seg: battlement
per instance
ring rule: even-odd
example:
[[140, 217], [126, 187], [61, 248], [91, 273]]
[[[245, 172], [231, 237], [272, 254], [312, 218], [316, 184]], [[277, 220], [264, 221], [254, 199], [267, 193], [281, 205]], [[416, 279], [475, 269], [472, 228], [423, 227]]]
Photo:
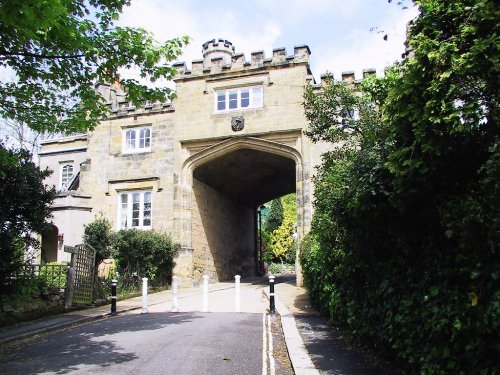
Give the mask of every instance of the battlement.
[[295, 64], [308, 64], [311, 51], [307, 45], [301, 45], [295, 46], [293, 55], [287, 55], [286, 48], [282, 47], [273, 49], [272, 57], [266, 57], [264, 51], [257, 51], [251, 52], [249, 61], [243, 53], [235, 53], [235, 46], [227, 40], [223, 39], [213, 39], [203, 44], [202, 52], [203, 54], [203, 59], [193, 60], [189, 69], [185, 62], [179, 62], [172, 65], [178, 70], [174, 81], [193, 77], [201, 77], [228, 72], [237, 71], [238, 72], [268, 67], [276, 67], [289, 66]]
[[169, 111], [173, 111], [172, 103], [150, 102], [146, 102], [138, 107], [129, 102], [125, 99], [126, 95], [118, 83], [113, 84], [101, 84], [96, 87], [96, 91], [104, 98], [111, 112], [110, 117], [119, 116], [124, 116], [132, 114]]
[[[207, 78], [229, 72], [234, 72], [240, 74], [266, 68], [282, 68], [298, 64], [309, 64], [309, 59], [311, 52], [307, 45], [295, 45], [293, 55], [287, 55], [287, 50], [283, 47], [273, 49], [272, 56], [266, 57], [263, 50], [251, 52], [250, 59], [246, 59], [244, 53], [235, 53], [235, 47], [229, 40], [215, 38], [206, 42], [202, 46], [203, 59], [192, 60], [190, 71], [184, 61], [172, 64], [178, 71], [173, 81], [190, 79]], [[175, 111], [171, 103], [147, 103], [137, 107], [126, 101], [124, 91], [116, 84], [111, 85], [99, 85], [96, 89], [105, 99], [111, 111], [111, 117], [120, 117], [140, 114], [164, 112], [170, 112]], [[321, 75], [319, 84], [311, 74], [306, 82], [316, 89], [321, 89], [327, 80], [333, 79], [351, 85], [355, 85], [368, 76], [376, 74], [376, 70], [372, 68], [362, 70], [362, 77], [356, 77], [354, 71], [343, 71], [339, 77], [334, 77], [331, 73]]]
[[320, 82], [318, 83], [315, 82], [312, 75], [308, 82], [312, 87], [316, 89], [320, 89], [327, 81], [334, 80], [338, 82], [343, 82], [349, 85], [354, 85], [360, 83], [364, 79], [369, 76], [376, 75], [376, 69], [372, 68], [363, 69], [362, 73], [362, 77], [356, 77], [354, 71], [345, 71], [341, 73], [340, 79], [336, 79], [336, 77], [331, 73], [325, 73], [320, 75]]
[[204, 43], [202, 47], [203, 61], [204, 67], [209, 67], [212, 65], [226, 65], [231, 63], [231, 58], [235, 51], [235, 48], [229, 40], [219, 39], [216, 38], [211, 40]]

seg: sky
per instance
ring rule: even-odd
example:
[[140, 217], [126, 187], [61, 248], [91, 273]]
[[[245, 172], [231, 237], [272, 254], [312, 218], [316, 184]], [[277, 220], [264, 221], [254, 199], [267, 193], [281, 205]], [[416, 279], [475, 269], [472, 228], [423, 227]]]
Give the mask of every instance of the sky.
[[[120, 18], [119, 24], [125, 26], [142, 27], [153, 33], [156, 40], [163, 41], [179, 36], [188, 35], [191, 39], [190, 45], [184, 48], [183, 56], [178, 59], [187, 63], [188, 68], [192, 67], [190, 61], [202, 58], [201, 49], [203, 43], [214, 38], [221, 38], [231, 41], [236, 48], [236, 52], [242, 52], [249, 61], [251, 52], [264, 50], [266, 57], [272, 57], [273, 48], [285, 47], [288, 55], [293, 55], [293, 46], [307, 44], [311, 50], [310, 65], [313, 74], [317, 81], [321, 75], [328, 72], [339, 78], [342, 71], [355, 71], [357, 77], [361, 77], [362, 69], [375, 68], [380, 76], [385, 67], [400, 59], [404, 49], [406, 23], [417, 15], [417, 10], [413, 8], [403, 9], [394, 1], [390, 3], [386, 0], [252, 0], [248, 1], [232, 0], [132, 0], [131, 6], [127, 7]], [[388, 33], [387, 42], [382, 38]]]
[[[378, 75], [382, 75], [384, 68], [400, 58], [404, 50], [406, 24], [419, 13], [415, 8], [404, 9], [396, 3], [403, 1], [407, 5], [411, 5], [411, 0], [393, 0], [391, 4], [386, 0], [179, 0], [131, 0], [131, 5], [125, 8], [117, 24], [121, 26], [141, 27], [151, 31], [157, 41], [162, 42], [175, 37], [189, 35], [191, 41], [178, 61], [184, 61], [190, 69], [192, 60], [202, 59], [202, 43], [215, 38], [222, 38], [232, 42], [238, 53], [243, 52], [248, 61], [252, 51], [264, 51], [266, 57], [272, 57], [273, 48], [285, 47], [288, 56], [293, 55], [294, 45], [308, 45], [311, 51], [310, 66], [316, 81], [320, 81], [320, 74], [333, 73], [335, 78], [340, 79], [341, 72], [354, 71], [357, 78], [361, 78], [363, 69], [375, 68]], [[121, 71], [122, 78], [135, 78], [141, 81], [137, 70]], [[13, 138], [6, 134], [3, 125], [0, 129], [0, 138]], [[173, 86], [172, 82], [160, 81], [155, 84]], [[387, 42], [382, 38], [385, 34], [389, 35]]]

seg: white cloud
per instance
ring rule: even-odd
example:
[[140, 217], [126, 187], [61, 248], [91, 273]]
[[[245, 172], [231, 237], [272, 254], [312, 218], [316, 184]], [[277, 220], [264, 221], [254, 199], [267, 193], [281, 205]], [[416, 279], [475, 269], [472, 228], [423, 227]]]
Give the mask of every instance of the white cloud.
[[[236, 52], [244, 52], [248, 60], [252, 51], [261, 50], [269, 57], [274, 47], [286, 47], [289, 54], [293, 53], [293, 45], [307, 43], [312, 51], [311, 61], [313, 73], [317, 77], [328, 70], [338, 74], [342, 71], [355, 69], [360, 75], [362, 68], [374, 67], [380, 70], [400, 57], [404, 49], [403, 45], [406, 23], [417, 11], [404, 11], [393, 5], [382, 2], [369, 2], [365, 0], [350, 0], [348, 4], [343, 0], [311, 0], [306, 2], [302, 0], [256, 0], [251, 3], [228, 1], [210, 1], [136, 0], [125, 11], [119, 24], [146, 28], [154, 33], [157, 40], [162, 41], [186, 34], [191, 37], [191, 44], [185, 48], [180, 61], [185, 61], [189, 66], [192, 60], [201, 58], [201, 44], [213, 38], [224, 38], [230, 40], [236, 48]], [[374, 25], [389, 33], [389, 40], [384, 42], [381, 34], [368, 31]]]
[[[186, 1], [180, 2], [168, 1], [140, 0], [132, 3], [130, 7], [126, 9], [120, 20], [121, 25], [143, 27], [152, 32], [157, 40], [162, 41], [170, 39], [177, 36], [186, 35], [190, 36], [191, 42], [185, 49], [180, 61], [185, 61], [189, 65], [192, 60], [201, 59], [201, 46], [205, 41], [215, 38], [224, 38], [230, 40], [236, 47], [236, 51], [248, 54], [253, 51], [265, 49], [270, 51], [275, 46], [276, 40], [282, 33], [281, 25], [273, 19], [263, 18], [258, 20], [237, 12], [231, 8], [223, 9], [219, 7], [207, 6], [197, 9], [192, 6], [192, 2]], [[248, 26], [254, 22], [254, 27]]]
[[[315, 57], [319, 60], [313, 64], [315, 78], [318, 78], [320, 74], [327, 72], [332, 72], [336, 78], [340, 78], [341, 71], [355, 71], [357, 77], [361, 78], [362, 69], [375, 68], [380, 76], [383, 72], [384, 68], [392, 64], [397, 60], [401, 60], [401, 54], [405, 51], [404, 43], [406, 39], [406, 26], [409, 20], [413, 19], [417, 14], [417, 9], [413, 9], [403, 12], [399, 9], [395, 8], [378, 26], [378, 30], [370, 31], [370, 27], [358, 27], [350, 30], [344, 38], [341, 48], [331, 48], [331, 45], [321, 45]], [[386, 33], [388, 36], [387, 41], [383, 38]]]

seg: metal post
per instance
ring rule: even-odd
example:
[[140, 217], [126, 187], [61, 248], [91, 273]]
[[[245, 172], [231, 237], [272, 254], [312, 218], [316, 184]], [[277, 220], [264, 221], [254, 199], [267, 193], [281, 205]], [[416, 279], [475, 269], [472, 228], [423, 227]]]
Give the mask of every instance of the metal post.
[[173, 293], [172, 306], [172, 312], [178, 312], [178, 278], [177, 276], [173, 276], [172, 279], [172, 289]]
[[148, 311], [147, 302], [148, 284], [148, 278], [142, 278], [142, 283], [143, 281], [142, 288], [142, 312], [140, 313], [147, 313]]
[[275, 280], [275, 276], [271, 275], [269, 277], [270, 296], [270, 313], [273, 314], [276, 312], [275, 307], [275, 295], [274, 288]]
[[209, 276], [207, 275], [203, 275], [203, 301], [202, 312], [208, 312], [208, 290]]
[[116, 315], [116, 311], [117, 295], [117, 280], [115, 279], [112, 280], [111, 289], [111, 315]]
[[258, 212], [259, 222], [259, 268], [260, 276], [264, 276], [263, 258], [262, 245], [262, 230], [261, 228], [262, 224], [261, 215], [262, 215], [260, 207], [259, 208]]
[[236, 275], [235, 278], [235, 312], [241, 312], [240, 293], [240, 281], [241, 277], [240, 275]]

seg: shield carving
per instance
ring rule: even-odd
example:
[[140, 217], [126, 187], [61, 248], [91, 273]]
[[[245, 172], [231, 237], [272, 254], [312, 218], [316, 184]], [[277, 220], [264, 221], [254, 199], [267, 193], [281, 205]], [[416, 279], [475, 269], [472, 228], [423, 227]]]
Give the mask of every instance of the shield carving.
[[231, 127], [234, 132], [240, 131], [243, 130], [244, 126], [244, 119], [242, 116], [238, 116], [236, 117], [232, 117], [231, 120]]

